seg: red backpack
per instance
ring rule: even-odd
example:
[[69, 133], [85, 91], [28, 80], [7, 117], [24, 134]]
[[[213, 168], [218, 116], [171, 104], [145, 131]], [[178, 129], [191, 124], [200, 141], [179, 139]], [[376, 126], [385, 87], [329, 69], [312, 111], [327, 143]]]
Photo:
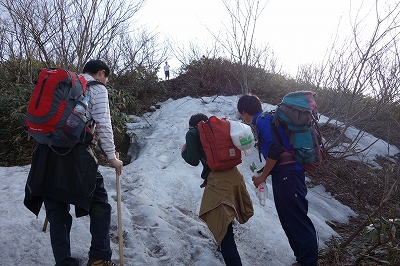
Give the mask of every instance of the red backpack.
[[[72, 148], [81, 140], [71, 139], [64, 132], [64, 123], [74, 108], [78, 101], [82, 101], [86, 92], [87, 82], [84, 77], [74, 72], [58, 68], [46, 68], [40, 70], [39, 74], [34, 87], [31, 98], [28, 104], [26, 116], [23, 122], [23, 126], [26, 132], [35, 139], [38, 143], [57, 147]], [[78, 126], [77, 132], [85, 133], [86, 124], [83, 120]]]
[[224, 118], [219, 118], [215, 116], [211, 116], [207, 122], [202, 121], [197, 125], [200, 135], [200, 140], [204, 151], [206, 156], [206, 164], [214, 171], [219, 171], [234, 167], [242, 162], [241, 154], [241, 150], [236, 147], [232, 141], [230, 134], [230, 125], [229, 121]]

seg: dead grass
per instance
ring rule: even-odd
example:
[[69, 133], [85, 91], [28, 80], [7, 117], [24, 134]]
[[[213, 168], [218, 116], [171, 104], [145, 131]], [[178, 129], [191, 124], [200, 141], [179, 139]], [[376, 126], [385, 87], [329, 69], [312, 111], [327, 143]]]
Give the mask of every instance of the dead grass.
[[[351, 218], [349, 224], [344, 224], [333, 222], [328, 223], [340, 236], [340, 238], [333, 238], [327, 243], [328, 248], [320, 251], [320, 265], [400, 265], [400, 253], [397, 245], [400, 239], [398, 232], [389, 245], [383, 245], [368, 254], [364, 253], [375, 244], [370, 242], [367, 236], [361, 233], [356, 235], [349, 245], [343, 248], [340, 247], [341, 243], [348, 239], [363, 223], [371, 221], [371, 218], [391, 219], [400, 217], [399, 203], [400, 201], [400, 193], [396, 191], [385, 206], [379, 213], [379, 217], [368, 217], [372, 210], [378, 207], [387, 189], [398, 177], [392, 172], [386, 172], [380, 169], [375, 169], [365, 164], [358, 162], [346, 160], [334, 160], [331, 158], [326, 158], [323, 166], [316, 172], [310, 174], [312, 181], [312, 185], [322, 184], [332, 195], [336, 199], [356, 212], [359, 216]], [[380, 157], [380, 163], [383, 167], [387, 167], [387, 162]]]

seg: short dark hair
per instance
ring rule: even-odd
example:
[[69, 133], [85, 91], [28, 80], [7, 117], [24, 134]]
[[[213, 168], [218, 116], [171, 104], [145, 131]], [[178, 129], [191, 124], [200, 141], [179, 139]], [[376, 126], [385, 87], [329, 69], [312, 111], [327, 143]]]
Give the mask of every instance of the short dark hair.
[[110, 70], [106, 63], [101, 60], [97, 60], [99, 59], [95, 60], [91, 60], [86, 63], [83, 69], [82, 73], [96, 74], [98, 71], [105, 70], [105, 75], [107, 78], [110, 74]]
[[242, 112], [244, 111], [250, 115], [254, 116], [257, 113], [261, 111], [262, 111], [262, 104], [259, 98], [255, 95], [250, 94], [246, 94], [246, 95], [241, 96], [237, 104], [237, 108], [240, 114], [244, 113]]
[[208, 119], [208, 118], [205, 114], [201, 113], [197, 113], [199, 114], [192, 115], [189, 120], [189, 125], [190, 127], [194, 127], [198, 125], [197, 124], [201, 121], [207, 121]]

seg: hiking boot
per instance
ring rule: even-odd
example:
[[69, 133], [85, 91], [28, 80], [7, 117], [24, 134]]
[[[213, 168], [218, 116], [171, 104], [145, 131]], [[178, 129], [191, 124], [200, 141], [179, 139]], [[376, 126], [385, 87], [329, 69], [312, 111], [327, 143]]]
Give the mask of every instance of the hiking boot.
[[87, 264], [87, 266], [116, 266], [116, 264], [111, 261], [98, 260], [93, 258], [90, 258]]

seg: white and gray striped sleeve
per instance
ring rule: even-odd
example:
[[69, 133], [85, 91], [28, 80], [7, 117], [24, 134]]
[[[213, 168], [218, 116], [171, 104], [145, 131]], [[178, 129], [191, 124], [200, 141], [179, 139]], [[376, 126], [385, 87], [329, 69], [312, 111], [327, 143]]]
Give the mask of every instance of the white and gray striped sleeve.
[[114, 139], [112, 127], [107, 89], [103, 85], [97, 84], [91, 86], [88, 88], [89, 104], [89, 112], [90, 117], [94, 119], [96, 125], [95, 129], [98, 134], [100, 140], [101, 146], [106, 154], [108, 159], [116, 158], [115, 151]]

